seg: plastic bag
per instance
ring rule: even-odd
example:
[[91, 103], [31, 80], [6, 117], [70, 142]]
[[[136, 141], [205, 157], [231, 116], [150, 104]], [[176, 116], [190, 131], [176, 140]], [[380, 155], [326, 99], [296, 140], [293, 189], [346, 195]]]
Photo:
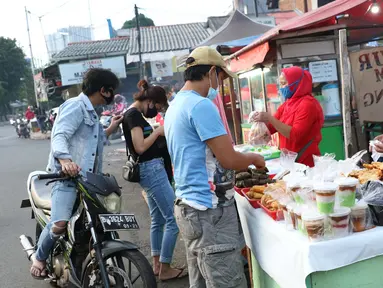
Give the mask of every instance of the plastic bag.
[[381, 181], [369, 181], [361, 187], [361, 189], [362, 199], [368, 204], [376, 206], [383, 206], [383, 182]]
[[249, 123], [252, 124], [249, 134], [248, 139], [249, 144], [253, 145], [254, 146], [267, 145], [271, 140], [271, 134], [265, 123], [261, 122], [256, 122], [253, 120], [256, 112], [251, 112], [249, 116]]
[[295, 166], [295, 162], [298, 155], [298, 153], [290, 151], [284, 148], [282, 149], [281, 150], [280, 161], [280, 165], [285, 169], [289, 170], [292, 175], [295, 171], [294, 166]]
[[372, 155], [372, 159], [376, 162], [382, 157], [383, 157], [383, 153], [378, 153], [375, 148], [375, 144], [380, 143], [378, 144], [383, 144], [381, 141], [377, 140], [372, 140], [374, 141], [370, 141], [369, 144], [371, 148]]
[[315, 166], [313, 167], [312, 172], [313, 180], [317, 182], [333, 182], [337, 177], [339, 172], [339, 167], [338, 163], [335, 159], [335, 155], [333, 154], [326, 154], [323, 156], [318, 156], [314, 155], [313, 157]]

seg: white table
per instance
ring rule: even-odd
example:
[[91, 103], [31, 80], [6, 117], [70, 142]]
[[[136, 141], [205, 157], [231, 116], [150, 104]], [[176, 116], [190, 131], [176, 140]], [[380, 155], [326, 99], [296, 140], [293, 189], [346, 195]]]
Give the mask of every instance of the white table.
[[[297, 231], [287, 231], [283, 221], [277, 222], [272, 219], [261, 209], [254, 209], [245, 198], [236, 193], [235, 197], [247, 246], [252, 250], [261, 268], [282, 288], [306, 288], [306, 277], [315, 272], [332, 270], [381, 255], [383, 255], [383, 227], [377, 227], [368, 231], [353, 234], [348, 237], [320, 242], [314, 243], [310, 243], [306, 237]], [[383, 287], [383, 277], [381, 277], [379, 285], [360, 287]], [[327, 288], [343, 287], [350, 287], [352, 286], [340, 286], [329, 287]]]

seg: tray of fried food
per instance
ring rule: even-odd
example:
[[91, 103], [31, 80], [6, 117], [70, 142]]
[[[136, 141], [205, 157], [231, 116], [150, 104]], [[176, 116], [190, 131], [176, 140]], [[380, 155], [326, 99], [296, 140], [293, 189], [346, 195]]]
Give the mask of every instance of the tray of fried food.
[[363, 164], [364, 169], [360, 170], [356, 170], [352, 171], [349, 175], [349, 177], [353, 177], [358, 179], [361, 184], [364, 184], [369, 181], [374, 181], [381, 180], [383, 177], [383, 163], [377, 162], [373, 162], [370, 164]]
[[246, 194], [249, 199], [259, 200], [264, 196], [264, 192], [266, 188], [266, 186], [254, 185], [256, 186], [251, 187], [249, 191]]
[[278, 201], [274, 199], [273, 198], [271, 195], [267, 194], [261, 198], [261, 204], [266, 208], [271, 211], [278, 211], [280, 206]]
[[267, 191], [280, 190], [281, 190], [286, 193], [286, 182], [284, 181], [279, 180], [274, 183], [267, 184]]

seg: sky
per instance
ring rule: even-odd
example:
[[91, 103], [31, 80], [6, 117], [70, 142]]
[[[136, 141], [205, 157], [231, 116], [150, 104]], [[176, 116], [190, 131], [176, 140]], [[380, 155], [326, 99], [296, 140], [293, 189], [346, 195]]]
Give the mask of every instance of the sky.
[[88, 26], [92, 25], [94, 28], [93, 33], [96, 40], [108, 39], [109, 35], [106, 19], [111, 18], [114, 29], [120, 29], [125, 21], [134, 18], [134, 5], [136, 4], [140, 8], [140, 12], [153, 19], [156, 26], [160, 25], [164, 25], [199, 22], [205, 22], [208, 16], [220, 16], [228, 14], [232, 8], [232, 0], [110, 0], [11, 0], [3, 4], [2, 17], [0, 17], [0, 36], [14, 38], [17, 40], [19, 46], [23, 48], [25, 54], [30, 57], [28, 37], [25, 12], [25, 5], [30, 12], [29, 18], [32, 47], [35, 61], [37, 66], [48, 61], [47, 52], [44, 35], [56, 32], [60, 28], [64, 28], [70, 26]]

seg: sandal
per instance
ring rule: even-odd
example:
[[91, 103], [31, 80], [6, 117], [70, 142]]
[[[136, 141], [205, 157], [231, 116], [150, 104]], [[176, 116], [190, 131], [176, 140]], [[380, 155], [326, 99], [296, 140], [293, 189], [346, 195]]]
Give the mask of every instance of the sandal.
[[174, 268], [181, 271], [174, 277], [167, 279], [159, 279], [160, 281], [165, 282], [172, 280], [184, 278], [184, 277], [188, 276], [188, 275], [187, 271], [186, 273], [182, 273], [185, 271], [185, 268]]
[[[39, 266], [33, 263], [30, 270], [30, 273], [33, 278], [37, 280], [43, 280], [47, 278], [48, 278], [48, 276], [47, 271], [45, 266], [42, 268]], [[39, 271], [40, 276], [37, 276], [32, 273], [32, 269]]]

